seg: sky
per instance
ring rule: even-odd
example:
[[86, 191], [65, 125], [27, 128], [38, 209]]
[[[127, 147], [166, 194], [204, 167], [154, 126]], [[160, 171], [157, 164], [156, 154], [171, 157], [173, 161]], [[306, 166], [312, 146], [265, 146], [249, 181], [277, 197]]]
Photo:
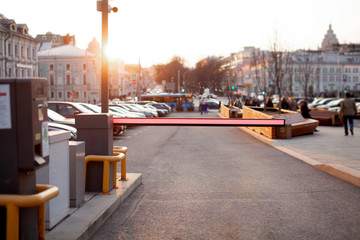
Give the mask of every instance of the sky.
[[[149, 67], [154, 64], [166, 64], [175, 56], [181, 56], [188, 67], [194, 67], [198, 61], [209, 56], [227, 56], [231, 53], [240, 51], [248, 45], [267, 50], [275, 40], [284, 49], [288, 50], [307, 49], [318, 49], [328, 29], [330, 24], [340, 43], [360, 43], [360, 0], [304, 0], [300, 1], [278, 0], [141, 0], [110, 0], [109, 5], [118, 7], [118, 13], [109, 13], [109, 31], [108, 50], [109, 56], [119, 58], [127, 64], [136, 64], [140, 62], [143, 67]], [[44, 34], [48, 32], [64, 35], [68, 33], [76, 37], [76, 46], [82, 49], [86, 49], [90, 41], [95, 37], [101, 44], [101, 13], [96, 10], [96, 0], [0, 0], [0, 13], [19, 24], [26, 23], [33, 38], [38, 34]]]

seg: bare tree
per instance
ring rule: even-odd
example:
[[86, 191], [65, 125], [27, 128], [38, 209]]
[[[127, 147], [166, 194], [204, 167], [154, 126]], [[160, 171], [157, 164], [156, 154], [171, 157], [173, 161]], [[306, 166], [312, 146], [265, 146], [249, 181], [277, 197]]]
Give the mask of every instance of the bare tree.
[[295, 64], [295, 81], [299, 83], [299, 84], [302, 88], [304, 92], [304, 96], [307, 97], [309, 96], [309, 87], [314, 76], [314, 69], [316, 65], [316, 58], [308, 54], [303, 54], [301, 55], [297, 54], [292, 57], [292, 58]]
[[161, 84], [162, 80], [170, 81], [172, 79], [177, 79], [180, 70], [180, 77], [184, 73], [190, 69], [184, 66], [184, 59], [180, 57], [174, 56], [169, 63], [156, 65], [154, 66], [155, 72], [155, 79], [158, 84]]
[[261, 75], [261, 67], [262, 69], [264, 58], [263, 60], [264, 54], [260, 49], [259, 49], [255, 49], [251, 52], [250, 67], [250, 68], [253, 74], [252, 74], [255, 80], [256, 84], [255, 92], [258, 94], [257, 90], [259, 89], [261, 93], [264, 89], [265, 91], [265, 83], [260, 80], [262, 80]]
[[281, 50], [278, 42], [274, 41], [272, 45], [271, 49], [267, 55], [268, 67], [269, 78], [271, 82], [275, 85], [276, 89], [276, 91], [279, 95], [279, 112], [281, 112], [281, 103], [282, 91], [286, 74], [290, 71], [290, 53], [287, 51]]
[[196, 68], [195, 70], [196, 74], [196, 78], [199, 84], [200, 89], [201, 88], [209, 88], [209, 87], [214, 89], [216, 88], [220, 88], [220, 79], [219, 74], [220, 76], [219, 68], [220, 70], [221, 63], [218, 57], [208, 57], [196, 63]]

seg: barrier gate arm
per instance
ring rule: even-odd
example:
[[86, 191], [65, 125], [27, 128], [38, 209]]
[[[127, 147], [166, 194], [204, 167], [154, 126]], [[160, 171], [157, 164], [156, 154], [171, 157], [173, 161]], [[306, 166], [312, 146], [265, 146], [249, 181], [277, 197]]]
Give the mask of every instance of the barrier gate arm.
[[6, 218], [6, 238], [7, 240], [19, 238], [19, 208], [32, 207], [38, 207], [38, 239], [45, 239], [45, 203], [51, 199], [56, 197], [59, 193], [59, 188], [53, 185], [49, 185], [37, 184], [36, 189], [37, 193], [29, 195], [9, 194], [0, 194], [0, 206], [5, 206], [7, 211]]

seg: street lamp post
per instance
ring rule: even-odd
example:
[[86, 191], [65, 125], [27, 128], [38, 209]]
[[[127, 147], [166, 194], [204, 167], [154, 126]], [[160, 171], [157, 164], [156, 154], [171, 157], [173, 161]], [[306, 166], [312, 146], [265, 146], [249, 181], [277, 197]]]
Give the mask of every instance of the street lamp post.
[[185, 84], [185, 79], [186, 73], [190, 72], [192, 70], [189, 70], [183, 73], [183, 84]]
[[102, 45], [101, 76], [101, 109], [102, 113], [107, 113], [108, 111], [109, 106], [108, 101], [108, 61], [106, 55], [106, 48], [108, 41], [108, 0], [102, 0]]
[[109, 105], [108, 100], [109, 96], [108, 89], [109, 89], [108, 84], [108, 60], [106, 56], [106, 49], [108, 41], [108, 13], [112, 11], [117, 13], [118, 9], [116, 7], [112, 8], [108, 5], [108, 0], [104, 0], [100, 1], [101, 0], [97, 1], [97, 10], [102, 12], [102, 44], [101, 77], [101, 112], [104, 113], [108, 113]]

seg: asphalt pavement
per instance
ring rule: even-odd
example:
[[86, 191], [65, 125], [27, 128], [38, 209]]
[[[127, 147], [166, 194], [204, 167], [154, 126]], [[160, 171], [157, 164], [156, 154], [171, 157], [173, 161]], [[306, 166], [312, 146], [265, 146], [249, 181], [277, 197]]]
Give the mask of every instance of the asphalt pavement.
[[[354, 136], [344, 136], [344, 132], [343, 127], [336, 127], [318, 126], [319, 132], [309, 135], [300, 136], [287, 139], [269, 139], [244, 127], [239, 127], [244, 131], [258, 139], [314, 167], [330, 174], [338, 178], [360, 187], [360, 150], [359, 146], [360, 140], [360, 120], [355, 120], [355, 126]], [[141, 174], [137, 175], [130, 175], [132, 178], [123, 189], [114, 189], [109, 196], [105, 195], [90, 196], [82, 206], [78, 209], [73, 210], [69, 217], [53, 229], [46, 233], [46, 239], [87, 239], [103, 224], [116, 209], [130, 194], [137, 186], [141, 184]], [[218, 111], [212, 110], [206, 117], [218, 117]], [[82, 222], [80, 229], [74, 222]], [[94, 211], [97, 214], [89, 214]], [[130, 191], [125, 192], [126, 189], [130, 189]], [[69, 229], [70, 225], [73, 228]]]

